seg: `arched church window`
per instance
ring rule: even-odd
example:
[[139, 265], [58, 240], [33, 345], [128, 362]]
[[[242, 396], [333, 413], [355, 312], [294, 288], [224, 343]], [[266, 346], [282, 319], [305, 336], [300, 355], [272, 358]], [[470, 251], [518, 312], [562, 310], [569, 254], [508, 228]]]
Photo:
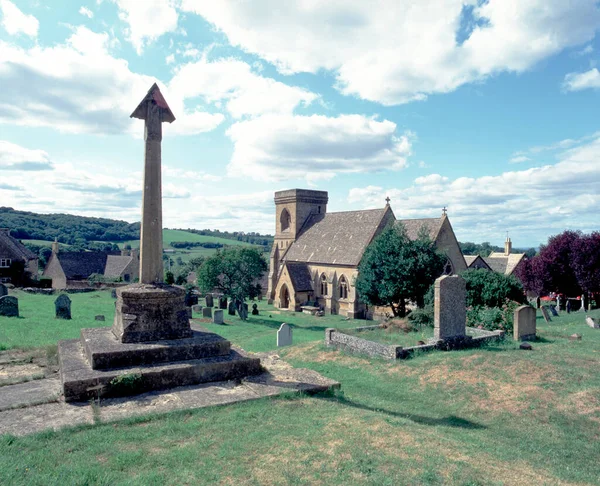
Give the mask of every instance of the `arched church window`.
[[291, 218], [290, 214], [287, 209], [284, 208], [280, 216], [281, 231], [289, 231], [291, 223]]
[[322, 274], [321, 279], [321, 295], [323, 296], [327, 296], [328, 294], [328, 286], [327, 279], [325, 274]]
[[444, 270], [444, 275], [451, 275], [454, 273], [453, 268], [452, 262], [448, 259], [445, 265]]
[[340, 299], [347, 299], [348, 297], [348, 283], [345, 277], [346, 276], [341, 275], [339, 282], [339, 295]]

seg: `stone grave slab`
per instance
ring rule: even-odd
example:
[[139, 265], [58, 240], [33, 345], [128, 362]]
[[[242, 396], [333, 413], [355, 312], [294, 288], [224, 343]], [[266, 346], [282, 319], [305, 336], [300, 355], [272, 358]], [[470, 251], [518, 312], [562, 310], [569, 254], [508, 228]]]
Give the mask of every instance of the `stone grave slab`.
[[514, 319], [513, 332], [513, 338], [517, 341], [528, 341], [536, 339], [536, 313], [535, 309], [528, 305], [524, 305], [515, 309], [513, 319]]
[[236, 314], [236, 309], [235, 305], [233, 301], [229, 301], [228, 306], [228, 315], [232, 315], [235, 316]]
[[216, 309], [214, 310], [213, 319], [213, 323], [218, 324], [222, 324], [224, 323], [223, 314], [223, 310], [221, 309]]
[[442, 276], [435, 281], [434, 322], [434, 338], [437, 340], [461, 339], [466, 337], [466, 282], [461, 276]]
[[277, 346], [280, 347], [292, 345], [293, 341], [293, 331], [291, 327], [286, 323], [282, 323], [277, 333]]
[[207, 294], [205, 298], [206, 307], [212, 308], [214, 304], [214, 300], [212, 294]]
[[219, 297], [219, 309], [226, 310], [228, 305], [227, 302], [227, 298], [223, 296], [221, 297]]
[[546, 323], [550, 323], [552, 320], [545, 306], [541, 306], [540, 309], [543, 317]]
[[203, 318], [212, 318], [212, 308], [210, 307], [204, 307], [202, 310], [202, 314]]
[[13, 296], [6, 295], [1, 297], [0, 298], [0, 316], [11, 317], [19, 317], [18, 299]]
[[555, 307], [556, 306], [551, 305], [549, 306], [550, 312], [554, 317], [558, 317], [559, 315]]

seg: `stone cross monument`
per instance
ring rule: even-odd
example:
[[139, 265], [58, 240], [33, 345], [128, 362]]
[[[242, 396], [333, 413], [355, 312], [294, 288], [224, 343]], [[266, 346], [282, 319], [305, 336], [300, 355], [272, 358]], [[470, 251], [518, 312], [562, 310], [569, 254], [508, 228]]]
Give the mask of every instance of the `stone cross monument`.
[[145, 120], [145, 154], [140, 245], [140, 282], [147, 284], [163, 282], [163, 265], [162, 254], [163, 250], [162, 227], [161, 157], [162, 122], [172, 123], [175, 118], [158, 87], [155, 82], [141, 102], [131, 115], [132, 118], [137, 118]]

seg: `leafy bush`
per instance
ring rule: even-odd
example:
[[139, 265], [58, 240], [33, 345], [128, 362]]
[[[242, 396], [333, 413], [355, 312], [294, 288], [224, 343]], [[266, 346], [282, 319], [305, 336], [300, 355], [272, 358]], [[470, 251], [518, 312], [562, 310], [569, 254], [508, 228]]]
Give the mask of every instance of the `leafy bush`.
[[467, 308], [467, 326], [474, 327], [482, 326], [483, 329], [490, 330], [503, 330], [510, 334], [513, 330], [514, 320], [514, 311], [521, 303], [508, 300], [500, 307], [490, 307], [476, 306]]
[[165, 283], [168, 285], [173, 285], [175, 281], [173, 272], [169, 271], [167, 271], [165, 275]]
[[524, 293], [523, 288], [519, 281], [514, 277], [483, 269], [471, 269], [461, 273], [461, 276], [466, 280], [467, 302], [467, 307], [501, 307], [505, 304], [506, 300], [514, 301], [522, 304], [526, 302], [526, 297]]
[[434, 327], [434, 314], [433, 307], [427, 306], [421, 309], [418, 308], [414, 310], [408, 315], [408, 319], [411, 323], [414, 326], [422, 328], [425, 327]]

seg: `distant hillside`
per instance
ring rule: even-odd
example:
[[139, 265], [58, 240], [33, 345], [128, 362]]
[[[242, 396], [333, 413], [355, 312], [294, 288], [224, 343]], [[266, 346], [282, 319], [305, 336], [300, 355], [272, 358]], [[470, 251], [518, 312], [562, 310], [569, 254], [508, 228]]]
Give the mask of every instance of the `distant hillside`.
[[65, 214], [39, 214], [31, 212], [20, 211], [7, 207], [0, 207], [0, 227], [10, 228], [12, 237], [25, 240], [31, 239], [52, 241], [57, 237], [59, 242], [72, 245], [93, 241], [121, 241], [139, 239], [140, 224], [103, 218], [84, 217]]

